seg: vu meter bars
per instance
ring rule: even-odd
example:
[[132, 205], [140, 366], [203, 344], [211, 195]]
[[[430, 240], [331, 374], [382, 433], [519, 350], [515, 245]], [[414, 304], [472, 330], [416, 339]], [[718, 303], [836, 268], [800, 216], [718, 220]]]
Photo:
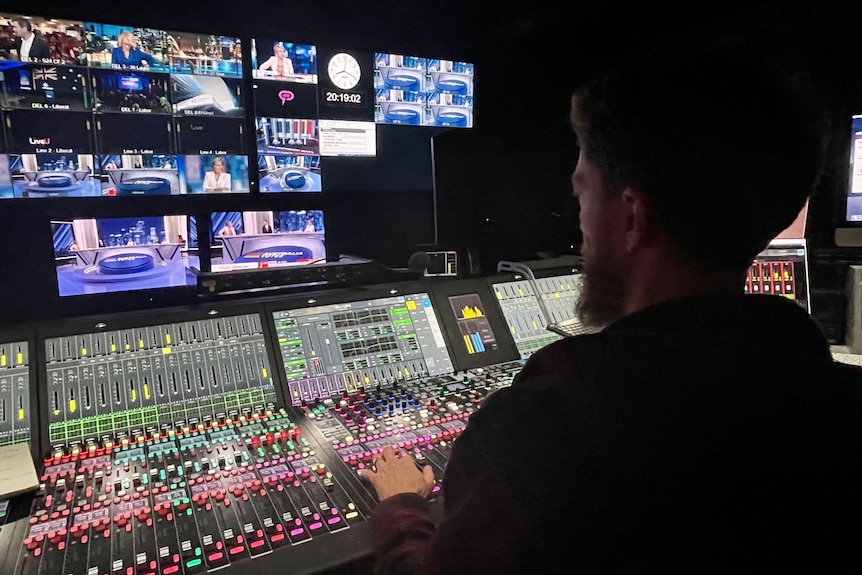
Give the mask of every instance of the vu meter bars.
[[548, 323], [532, 284], [528, 279], [495, 283], [491, 284], [496, 296], [501, 310], [506, 320], [521, 357], [525, 359], [546, 345], [562, 337], [547, 330]]
[[420, 376], [431, 376], [451, 372], [452, 365], [443, 336], [428, 294], [419, 293], [283, 311], [275, 311], [273, 315], [290, 394], [290, 401], [295, 405], [357, 391], [361, 388], [387, 384]]
[[28, 342], [20, 341], [10, 343], [0, 342], [0, 445], [30, 441], [30, 404]]
[[49, 439], [52, 443], [97, 440], [110, 434], [118, 438], [125, 436], [151, 437], [211, 423], [237, 419], [254, 411], [273, 407], [276, 399], [260, 318], [257, 313], [116, 330], [110, 330], [46, 339], [47, 387]]

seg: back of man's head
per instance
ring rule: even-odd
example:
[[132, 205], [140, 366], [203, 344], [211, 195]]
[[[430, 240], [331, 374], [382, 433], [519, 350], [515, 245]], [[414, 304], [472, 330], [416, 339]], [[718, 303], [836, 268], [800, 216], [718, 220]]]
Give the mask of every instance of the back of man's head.
[[618, 191], [630, 186], [645, 192], [681, 258], [691, 262], [741, 269], [748, 266], [755, 255], [793, 221], [815, 188], [824, 164], [829, 121], [817, 98], [765, 58], [738, 47], [692, 49], [654, 55], [601, 76], [580, 87], [573, 97], [571, 118], [583, 154], [600, 169], [607, 187]]

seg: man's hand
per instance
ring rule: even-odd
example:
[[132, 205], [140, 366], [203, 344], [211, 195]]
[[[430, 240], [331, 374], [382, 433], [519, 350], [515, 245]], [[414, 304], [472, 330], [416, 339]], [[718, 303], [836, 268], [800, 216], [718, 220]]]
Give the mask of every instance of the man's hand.
[[393, 447], [387, 445], [374, 461], [372, 467], [358, 470], [360, 477], [370, 482], [377, 492], [379, 501], [401, 493], [415, 493], [427, 498], [432, 492], [435, 482], [432, 468], [427, 465], [420, 471], [412, 457], [406, 454], [402, 456], [397, 453]]

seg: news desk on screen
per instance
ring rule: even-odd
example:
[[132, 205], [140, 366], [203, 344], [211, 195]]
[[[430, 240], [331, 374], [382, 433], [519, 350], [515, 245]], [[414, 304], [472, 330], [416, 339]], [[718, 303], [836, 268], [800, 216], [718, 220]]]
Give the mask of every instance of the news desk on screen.
[[245, 234], [234, 236], [216, 236], [222, 241], [224, 253], [223, 262], [236, 264], [272, 262], [287, 263], [305, 263], [313, 261], [325, 260], [326, 252], [324, 240], [325, 232], [287, 232], [279, 233]]
[[78, 265], [85, 266], [92, 266], [109, 257], [121, 254], [143, 254], [155, 257], [157, 261], [165, 262], [177, 260], [181, 258], [181, 249], [184, 244], [176, 243], [163, 243], [161, 244], [139, 245], [109, 246], [94, 248], [86, 248], [78, 249], [75, 253]]

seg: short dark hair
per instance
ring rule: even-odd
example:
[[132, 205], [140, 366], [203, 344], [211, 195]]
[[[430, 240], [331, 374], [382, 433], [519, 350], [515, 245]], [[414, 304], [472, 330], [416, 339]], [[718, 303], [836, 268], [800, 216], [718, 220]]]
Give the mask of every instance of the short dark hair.
[[29, 19], [21, 17], [17, 17], [11, 20], [29, 31], [32, 31], [32, 24]]
[[572, 97], [571, 120], [582, 154], [600, 170], [606, 188], [616, 192], [628, 187], [640, 189], [648, 198], [682, 260], [727, 268], [747, 267], [758, 253], [793, 221], [815, 189], [824, 166], [829, 123], [825, 108], [799, 75], [793, 76], [774, 61], [738, 46], [700, 47], [651, 56], [599, 76], [578, 88]]

